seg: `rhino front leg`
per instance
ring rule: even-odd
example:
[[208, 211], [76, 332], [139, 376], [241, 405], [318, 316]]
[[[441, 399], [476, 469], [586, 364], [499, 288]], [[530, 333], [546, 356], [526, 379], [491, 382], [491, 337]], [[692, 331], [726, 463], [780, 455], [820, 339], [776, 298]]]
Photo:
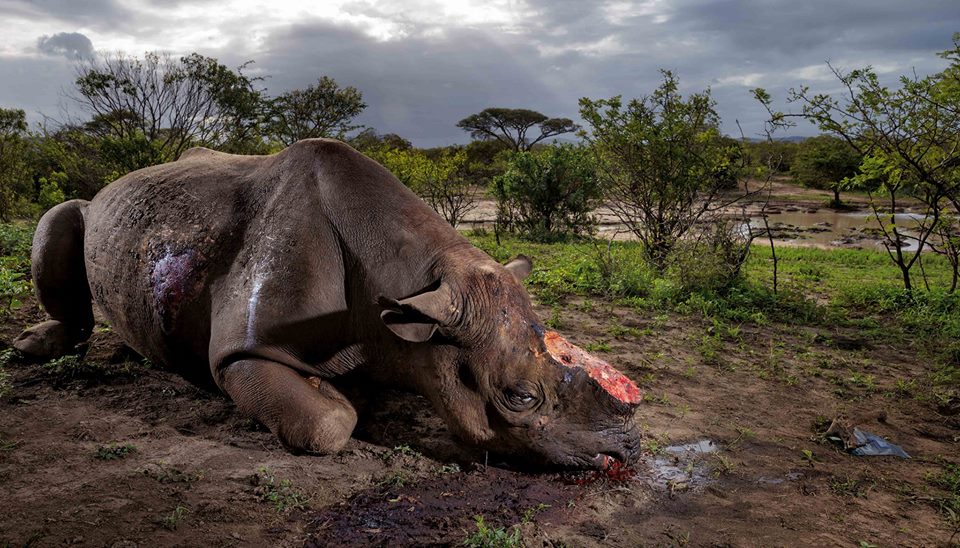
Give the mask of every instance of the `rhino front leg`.
[[242, 413], [256, 419], [266, 426], [289, 448], [313, 453], [328, 454], [341, 450], [350, 438], [357, 421], [357, 414], [351, 403], [332, 385], [316, 377], [306, 379], [288, 366], [267, 360], [247, 359], [235, 362], [227, 366], [221, 371], [220, 386], [235, 402]]

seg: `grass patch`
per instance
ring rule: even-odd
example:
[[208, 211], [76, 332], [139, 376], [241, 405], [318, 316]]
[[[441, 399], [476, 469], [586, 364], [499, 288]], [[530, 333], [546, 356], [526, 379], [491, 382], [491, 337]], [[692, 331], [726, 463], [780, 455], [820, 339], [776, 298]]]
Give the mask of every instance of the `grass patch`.
[[295, 488], [289, 479], [278, 479], [267, 467], [261, 467], [251, 480], [254, 485], [254, 494], [259, 500], [272, 506], [277, 513], [285, 513], [293, 509], [305, 510], [308, 506], [311, 499]]
[[116, 460], [120, 460], [125, 458], [137, 451], [136, 447], [131, 444], [122, 444], [110, 443], [112, 444], [102, 445], [97, 447], [95, 455], [95, 458], [106, 461]]
[[512, 527], [508, 529], [501, 527], [492, 527], [488, 525], [482, 515], [478, 515], [474, 517], [476, 530], [465, 538], [463, 545], [469, 548], [505, 548], [522, 547], [521, 531], [516, 527]]

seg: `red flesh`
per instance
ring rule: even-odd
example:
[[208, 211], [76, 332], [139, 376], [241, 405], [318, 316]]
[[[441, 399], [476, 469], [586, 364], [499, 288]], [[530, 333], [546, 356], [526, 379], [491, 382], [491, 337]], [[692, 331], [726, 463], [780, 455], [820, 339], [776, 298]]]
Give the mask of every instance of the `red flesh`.
[[547, 350], [553, 358], [565, 366], [582, 368], [609, 394], [620, 401], [629, 404], [639, 404], [642, 400], [642, 395], [639, 389], [631, 380], [604, 361], [591, 355], [586, 351], [564, 339], [560, 334], [553, 331], [547, 331], [544, 336], [544, 340]]

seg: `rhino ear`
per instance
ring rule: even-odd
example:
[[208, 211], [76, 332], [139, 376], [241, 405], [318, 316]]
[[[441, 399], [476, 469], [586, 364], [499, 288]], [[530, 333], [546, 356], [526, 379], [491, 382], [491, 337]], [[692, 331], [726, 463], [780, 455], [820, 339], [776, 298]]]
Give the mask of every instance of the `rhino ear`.
[[418, 294], [402, 300], [396, 300], [382, 296], [378, 298], [378, 303], [383, 309], [380, 315], [382, 321], [389, 330], [402, 339], [409, 342], [424, 342], [430, 339], [440, 327], [452, 325], [458, 315], [458, 306], [454, 303], [452, 292], [447, 284], [441, 284], [438, 288]]
[[511, 272], [518, 281], [522, 281], [528, 277], [532, 271], [532, 260], [525, 255], [521, 254], [505, 265], [506, 269]]

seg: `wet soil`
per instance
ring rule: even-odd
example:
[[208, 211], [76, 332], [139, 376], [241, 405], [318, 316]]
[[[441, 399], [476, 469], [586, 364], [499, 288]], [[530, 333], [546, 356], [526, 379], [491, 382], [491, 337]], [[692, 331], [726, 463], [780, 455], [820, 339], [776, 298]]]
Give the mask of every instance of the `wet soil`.
[[[343, 453], [324, 457], [290, 454], [260, 425], [242, 417], [227, 399], [194, 387], [176, 375], [142, 364], [105, 328], [97, 329], [82, 366], [9, 363], [12, 389], [0, 402], [0, 546], [273, 546], [458, 545], [477, 532], [476, 515], [488, 526], [516, 531], [526, 546], [651, 546], [946, 545], [953, 534], [936, 502], [946, 495], [928, 480], [947, 462], [960, 462], [960, 415], [940, 414], [932, 401], [895, 390], [897, 379], [924, 384], [929, 367], [909, 345], [893, 346], [853, 331], [834, 331], [791, 325], [742, 326], [740, 333], [704, 346], [710, 327], [698, 318], [643, 313], [602, 303], [578, 301], [567, 304], [558, 330], [576, 344], [606, 343], [599, 355], [639, 383], [646, 396], [638, 416], [646, 433], [644, 460], [630, 473], [613, 478], [596, 474], [538, 474], [510, 469], [458, 444], [420, 397], [395, 393], [380, 394]], [[851, 457], [821, 438], [830, 418], [840, 416], [903, 447], [913, 458]], [[41, 316], [33, 300], [0, 326], [0, 340], [6, 343]]]

